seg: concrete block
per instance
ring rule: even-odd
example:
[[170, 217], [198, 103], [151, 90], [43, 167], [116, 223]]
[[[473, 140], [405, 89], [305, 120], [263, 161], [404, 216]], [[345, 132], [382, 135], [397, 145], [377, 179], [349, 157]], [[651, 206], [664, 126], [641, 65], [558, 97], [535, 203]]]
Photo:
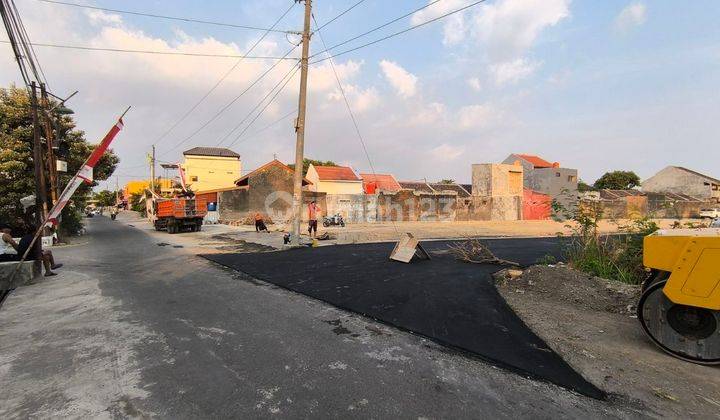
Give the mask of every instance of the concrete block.
[[11, 276], [20, 262], [0, 262], [0, 290], [6, 290], [32, 283], [33, 280], [41, 275], [40, 264], [38, 261], [24, 261], [20, 269], [11, 282]]

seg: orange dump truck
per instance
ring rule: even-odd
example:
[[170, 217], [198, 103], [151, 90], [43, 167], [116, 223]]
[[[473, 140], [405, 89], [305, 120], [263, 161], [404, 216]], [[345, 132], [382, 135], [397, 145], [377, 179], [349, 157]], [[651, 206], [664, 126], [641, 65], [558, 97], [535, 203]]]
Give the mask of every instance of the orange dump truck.
[[162, 198], [154, 199], [154, 226], [157, 231], [165, 229], [172, 234], [177, 233], [183, 230], [188, 230], [193, 232], [200, 231], [203, 223], [203, 219], [207, 212], [207, 200], [204, 198], [178, 198], [164, 199]]

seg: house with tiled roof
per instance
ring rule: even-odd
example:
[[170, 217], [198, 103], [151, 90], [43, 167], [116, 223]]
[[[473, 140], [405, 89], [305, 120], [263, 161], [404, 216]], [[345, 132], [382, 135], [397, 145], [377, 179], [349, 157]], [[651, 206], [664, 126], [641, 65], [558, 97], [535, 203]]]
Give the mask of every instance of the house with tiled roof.
[[402, 187], [392, 174], [375, 174], [361, 173], [360, 176], [363, 182], [363, 187], [366, 194], [374, 194], [379, 191], [392, 192], [400, 191]]
[[557, 162], [553, 162], [536, 155], [515, 153], [508, 156], [502, 163], [505, 164], [518, 164], [522, 165], [524, 174], [523, 179], [524, 187], [533, 191], [544, 194], [549, 195], [551, 200], [555, 200], [568, 209], [572, 209], [576, 205], [578, 198], [578, 192], [577, 188], [578, 180], [578, 169], [564, 168]]
[[312, 183], [311, 190], [319, 192], [324, 192], [328, 194], [363, 194], [363, 181], [359, 175], [351, 168], [346, 166], [316, 166], [310, 163], [306, 177]]
[[452, 192], [456, 193], [459, 198], [463, 198], [470, 197], [471, 195], [470, 191], [465, 188], [461, 185], [456, 183], [429, 183], [430, 187], [437, 193], [441, 193]]
[[210, 190], [234, 187], [234, 181], [241, 175], [241, 156], [237, 153], [227, 148], [211, 147], [195, 147], [183, 152], [184, 162], [179, 166], [182, 168], [186, 183], [190, 189], [196, 192]]
[[435, 192], [432, 188], [427, 182], [421, 181], [398, 181], [402, 189], [411, 190], [423, 193], [433, 193]]
[[696, 171], [680, 166], [668, 166], [641, 183], [642, 192], [684, 194], [703, 199], [707, 199], [716, 201], [720, 200], [720, 180]]

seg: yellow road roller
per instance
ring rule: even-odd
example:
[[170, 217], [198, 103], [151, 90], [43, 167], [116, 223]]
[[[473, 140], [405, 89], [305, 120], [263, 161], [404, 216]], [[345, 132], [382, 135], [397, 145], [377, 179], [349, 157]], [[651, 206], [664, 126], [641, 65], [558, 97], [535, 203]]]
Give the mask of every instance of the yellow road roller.
[[666, 352], [680, 359], [701, 364], [720, 364], [720, 229], [716, 228], [700, 229], [682, 229], [660, 230], [644, 238], [644, 265], [652, 271], [642, 288], [642, 293], [638, 306], [638, 317], [644, 330], [653, 342]]

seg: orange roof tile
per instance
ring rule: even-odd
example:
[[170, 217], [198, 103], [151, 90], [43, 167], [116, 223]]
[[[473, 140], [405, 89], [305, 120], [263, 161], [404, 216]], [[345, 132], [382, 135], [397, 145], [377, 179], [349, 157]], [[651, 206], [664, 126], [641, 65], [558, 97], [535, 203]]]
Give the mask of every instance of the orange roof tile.
[[318, 174], [320, 180], [325, 181], [361, 181], [361, 180], [350, 167], [336, 166], [313, 166]]
[[378, 190], [382, 190], [395, 192], [396, 191], [400, 191], [402, 188], [396, 179], [390, 174], [367, 174], [361, 173], [360, 175], [363, 181], [363, 186], [366, 187], [368, 183], [375, 183]]
[[549, 168], [553, 167], [553, 163], [550, 162], [535, 155], [521, 154], [517, 154], [515, 155], [529, 162], [536, 168]]

